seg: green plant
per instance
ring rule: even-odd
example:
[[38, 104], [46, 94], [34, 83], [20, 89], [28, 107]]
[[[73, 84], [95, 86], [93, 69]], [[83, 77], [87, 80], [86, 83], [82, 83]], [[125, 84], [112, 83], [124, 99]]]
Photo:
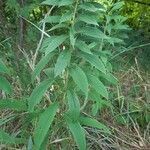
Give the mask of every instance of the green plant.
[[11, 87], [10, 83], [9, 82], [6, 78], [6, 77], [3, 76], [6, 75], [10, 74], [10, 71], [9, 70], [3, 62], [1, 58], [0, 59], [0, 90], [4, 91], [6, 94], [10, 94], [12, 90]]
[[[64, 128], [68, 136], [72, 133], [74, 139], [79, 149], [84, 150], [86, 149], [86, 132], [83, 126], [88, 126], [93, 128], [97, 128], [102, 131], [106, 135], [110, 135], [111, 133], [108, 127], [94, 118], [94, 117], [103, 105], [110, 106], [109, 97], [109, 93], [107, 87], [109, 83], [117, 84], [117, 80], [112, 74], [112, 69], [111, 64], [108, 60], [112, 47], [114, 48], [123, 43], [123, 40], [117, 37], [123, 30], [128, 28], [123, 23], [124, 17], [117, 15], [117, 11], [119, 11], [123, 4], [121, 1], [115, 4], [109, 2], [109, 7], [105, 7], [97, 2], [88, 2], [77, 0], [47, 0], [41, 3], [49, 8], [49, 9], [42, 22], [43, 24], [40, 41], [31, 61], [27, 54], [23, 52], [31, 69], [33, 70], [32, 77], [32, 85], [36, 86], [27, 100], [18, 101], [10, 99], [2, 100], [0, 103], [0, 108], [7, 108], [7, 104], [11, 110], [26, 112], [20, 115], [24, 116], [22, 126], [22, 131], [19, 135], [19, 139], [14, 138], [14, 136], [10, 136], [3, 131], [0, 131], [2, 136], [0, 138], [4, 143], [26, 143], [26, 138], [29, 137], [28, 145], [29, 149], [45, 149], [48, 142], [49, 133], [51, 133], [50, 126], [51, 129], [60, 127]], [[92, 104], [92, 113], [87, 112]], [[32, 130], [26, 133], [26, 130]], [[47, 39], [43, 37], [47, 35]]]

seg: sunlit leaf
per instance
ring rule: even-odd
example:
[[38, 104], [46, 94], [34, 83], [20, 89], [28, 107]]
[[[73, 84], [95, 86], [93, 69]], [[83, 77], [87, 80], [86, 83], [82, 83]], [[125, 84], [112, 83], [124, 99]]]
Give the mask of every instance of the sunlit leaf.
[[112, 9], [111, 10], [111, 11], [115, 11], [121, 8], [122, 8], [122, 7], [124, 4], [124, 2], [122, 1], [120, 2], [115, 3]]

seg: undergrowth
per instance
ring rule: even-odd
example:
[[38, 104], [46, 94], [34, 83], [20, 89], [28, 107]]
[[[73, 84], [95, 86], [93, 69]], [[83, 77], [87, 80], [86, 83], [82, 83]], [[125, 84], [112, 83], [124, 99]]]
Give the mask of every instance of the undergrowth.
[[[77, 0], [46, 0], [41, 3], [41, 7], [46, 5], [47, 11], [41, 23], [41, 29], [30, 21], [26, 20], [27, 22], [32, 24], [41, 34], [37, 47], [34, 51], [18, 48], [23, 56], [14, 68], [11, 60], [0, 58], [0, 87], [1, 91], [0, 96], [0, 106], [1, 112], [0, 127], [1, 125], [0, 134], [1, 149], [26, 149], [30, 150], [59, 149], [78, 149], [82, 150], [89, 149], [147, 149], [149, 141], [149, 111], [149, 75], [141, 71], [138, 65], [138, 61], [135, 57], [135, 66], [127, 67], [122, 60], [116, 63], [122, 63], [125, 68], [117, 69], [113, 72], [114, 61], [113, 54], [120, 51], [126, 47], [124, 41], [127, 37], [126, 31], [130, 28], [124, 23], [126, 18], [118, 14], [124, 3], [120, 2], [114, 3], [109, 1], [107, 5], [96, 2], [89, 2]], [[120, 57], [126, 61], [126, 58]]]

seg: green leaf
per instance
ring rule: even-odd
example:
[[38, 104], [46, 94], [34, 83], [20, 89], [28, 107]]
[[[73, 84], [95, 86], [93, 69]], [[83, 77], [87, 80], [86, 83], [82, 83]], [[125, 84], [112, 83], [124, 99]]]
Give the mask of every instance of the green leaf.
[[58, 107], [58, 105], [56, 104], [52, 104], [47, 108], [46, 108], [44, 112], [40, 114], [36, 129], [34, 131], [34, 149], [39, 150], [41, 146], [44, 141], [45, 138], [48, 133], [50, 127], [54, 119], [54, 117], [56, 114]]
[[98, 19], [97, 19], [96, 15], [86, 14], [83, 14], [79, 15], [78, 19], [81, 21], [85, 22], [85, 23], [94, 25], [99, 26], [99, 24], [97, 22]]
[[34, 71], [32, 75], [32, 81], [37, 77], [35, 76], [39, 76], [39, 75], [42, 70], [43, 68], [44, 70], [44, 68], [48, 63], [50, 60], [54, 55], [53, 51], [52, 53], [50, 53], [47, 55], [41, 58], [41, 59], [36, 66]]
[[83, 3], [79, 5], [79, 8], [86, 10], [86, 11], [95, 12], [99, 10], [99, 8], [95, 7], [92, 3], [88, 2], [84, 3]]
[[58, 36], [51, 37], [52, 39], [50, 41], [48, 46], [45, 51], [46, 55], [53, 51], [65, 41], [67, 37], [66, 35], [62, 35]]
[[6, 144], [15, 144], [15, 138], [11, 136], [7, 133], [1, 129], [0, 130], [0, 142]]
[[1, 58], [0, 60], [0, 73], [5, 73], [9, 74], [9, 71], [6, 66], [3, 62]]
[[0, 89], [7, 93], [8, 94], [10, 94], [12, 91], [10, 83], [6, 80], [7, 79], [1, 76], [0, 77]]
[[70, 33], [69, 31], [70, 38], [70, 42], [73, 48], [74, 48], [75, 43], [76, 39], [74, 36], [75, 36], [75, 32], [74, 28], [70, 28]]
[[88, 3], [84, 3], [80, 5], [79, 4], [79, 8], [81, 8], [87, 11], [94, 12], [98, 11], [98, 10], [95, 6], [90, 3], [86, 2]]
[[102, 99], [102, 98], [99, 93], [95, 92], [97, 91], [93, 89], [91, 89], [89, 93], [89, 99], [90, 99], [95, 102], [96, 102], [99, 108], [97, 109], [101, 110], [101, 109], [106, 107], [104, 106], [111, 107], [112, 107], [111, 102], [105, 99]]
[[55, 53], [52, 52], [47, 55], [41, 58], [41, 59], [36, 66], [33, 72], [32, 77], [32, 82], [36, 77], [37, 76], [38, 76], [42, 70], [43, 68], [44, 70], [44, 68], [48, 63], [54, 55]]
[[41, 3], [43, 5], [59, 5], [59, 0], [46, 0]]
[[80, 122], [75, 122], [67, 121], [67, 123], [71, 132], [72, 133], [77, 145], [78, 145], [79, 150], [86, 150], [86, 146], [85, 131], [84, 130], [79, 123]]
[[104, 65], [104, 64], [101, 59], [97, 58], [99, 57], [97, 56], [93, 54], [94, 55], [85, 53], [81, 52], [83, 53], [80, 53], [80, 57], [81, 57], [83, 58], [87, 61], [92, 65], [96, 67], [97, 69], [105, 74], [106, 74], [106, 69]]
[[69, 107], [69, 109], [68, 113], [71, 117], [72, 120], [77, 120], [80, 114], [80, 103], [78, 98], [76, 94], [74, 93], [76, 92], [67, 91], [67, 99]]
[[89, 47], [84, 41], [79, 40], [77, 41], [76, 42], [75, 46], [82, 51], [89, 54], [92, 54]]
[[84, 27], [80, 29], [79, 32], [80, 33], [84, 35], [98, 39], [108, 39], [108, 37], [101, 31], [97, 28], [95, 27]]
[[39, 50], [39, 51], [43, 53], [43, 51], [44, 53], [49, 44], [52, 40], [53, 39], [57, 36], [50, 36], [52, 37], [48, 37], [43, 40], [41, 47]]
[[59, 5], [60, 6], [70, 5], [73, 4], [74, 0], [60, 0]]
[[88, 95], [88, 81], [86, 75], [82, 69], [80, 67], [76, 66], [75, 67], [70, 69], [70, 72], [69, 72], [72, 77], [74, 81], [80, 89], [84, 92], [87, 97]]
[[66, 12], [68, 13], [63, 14], [60, 20], [60, 23], [64, 22], [69, 21], [71, 20], [73, 15], [72, 14], [71, 12]]
[[41, 100], [47, 89], [51, 86], [53, 81], [51, 80], [53, 79], [49, 79], [42, 81], [33, 91], [30, 96], [28, 100], [28, 105], [29, 107], [28, 108], [29, 112], [33, 112], [34, 111], [34, 107], [39, 103], [40, 103]]
[[114, 4], [113, 9], [112, 7], [111, 11], [115, 11], [121, 8], [122, 8], [122, 7], [124, 4], [123, 0], [122, 2], [118, 2]]
[[96, 102], [92, 105], [92, 115], [95, 116], [96, 116], [97, 112], [98, 114], [99, 108], [99, 104], [100, 103]]
[[91, 86], [91, 87], [95, 89], [99, 94], [107, 99], [108, 99], [108, 93], [107, 89], [103, 83], [96, 77], [92, 75], [90, 75], [88, 76], [89, 82], [89, 83]]
[[27, 110], [27, 106], [26, 101], [22, 100], [7, 99], [1, 99], [0, 102], [0, 109], [10, 109], [19, 111], [23, 111]]
[[65, 71], [65, 69], [70, 63], [71, 55], [71, 51], [65, 50], [61, 52], [57, 60], [54, 71], [55, 76], [57, 76], [61, 74], [64, 69]]
[[66, 28], [68, 27], [64, 24], [58, 24], [54, 26], [49, 30], [47, 31], [51, 31], [61, 28]]
[[47, 68], [43, 70], [46, 75], [50, 78], [54, 78], [54, 68]]
[[61, 16], [49, 16], [45, 18], [47, 19], [43, 20], [47, 23], [59, 23], [60, 21]]
[[101, 73], [100, 76], [101, 77], [102, 77], [108, 81], [109, 82], [115, 85], [119, 84], [118, 83], [118, 81], [116, 77], [115, 77], [110, 73], [105, 74]]
[[97, 128], [101, 130], [103, 130], [103, 132], [110, 134], [111, 134], [111, 133], [108, 127], [106, 127], [106, 126], [95, 119], [87, 117], [80, 116], [80, 122], [83, 126], [84, 125], [92, 127]]
[[109, 37], [107, 40], [108, 42], [114, 46], [115, 43], [123, 43], [123, 40], [118, 38], [113, 37]]

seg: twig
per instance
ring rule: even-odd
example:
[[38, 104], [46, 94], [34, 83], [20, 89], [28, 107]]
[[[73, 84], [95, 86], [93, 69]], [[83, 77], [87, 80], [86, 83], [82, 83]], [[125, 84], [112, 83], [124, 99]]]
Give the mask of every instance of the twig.
[[41, 29], [33, 23], [24, 17], [20, 15], [21, 19], [22, 18], [32, 25], [37, 29], [42, 32], [44, 32], [42, 33], [48, 37], [50, 37], [50, 35], [44, 31], [41, 30], [43, 29]]
[[[35, 53], [33, 57], [33, 63], [32, 61], [33, 65], [34, 66], [35, 66], [36, 60], [38, 53], [39, 50], [42, 44], [42, 42], [44, 37], [45, 27], [45, 23], [46, 25], [45, 21], [43, 21], [42, 30], [41, 37], [37, 47]], [[53, 9], [54, 7], [53, 5], [51, 8], [45, 16], [44, 19], [45, 20], [48, 15], [49, 17], [49, 15]]]

